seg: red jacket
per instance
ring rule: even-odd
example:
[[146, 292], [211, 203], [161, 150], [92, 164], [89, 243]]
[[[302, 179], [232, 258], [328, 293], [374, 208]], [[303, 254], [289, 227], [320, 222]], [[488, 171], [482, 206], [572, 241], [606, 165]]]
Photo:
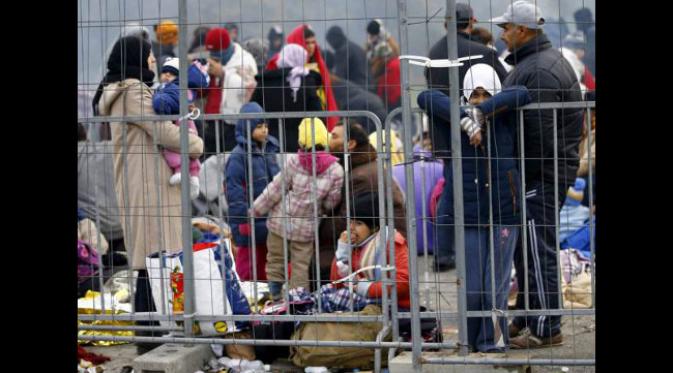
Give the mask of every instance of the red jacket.
[[583, 76], [583, 84], [587, 87], [587, 91], [591, 91], [595, 90], [596, 87], [595, 80], [589, 69], [585, 65], [585, 68]]
[[[316, 49], [314, 55], [315, 62], [318, 64], [326, 97], [327, 111], [338, 111], [338, 109], [333, 92], [329, 73], [321, 53], [319, 45], [316, 42]], [[287, 44], [298, 44], [305, 48], [306, 46], [303, 34], [304, 28], [309, 26], [302, 24], [294, 29], [287, 37]], [[268, 70], [273, 70], [277, 69], [276, 63], [279, 57], [278, 52], [268, 61], [266, 68]], [[339, 120], [339, 117], [327, 117], [327, 129], [330, 132]]]
[[385, 71], [379, 78], [377, 82], [377, 94], [387, 105], [389, 109], [400, 105], [401, 93], [401, 89], [400, 82], [401, 84], [400, 61], [397, 57], [390, 60], [386, 65]]
[[[408, 260], [408, 249], [406, 240], [403, 235], [395, 230], [395, 260], [398, 303], [398, 307], [410, 309], [409, 281]], [[353, 272], [359, 270], [362, 252], [364, 251], [364, 247], [357, 247], [352, 253], [352, 268]], [[381, 282], [376, 282], [371, 285], [368, 290], [368, 298], [380, 298], [382, 295], [382, 286]], [[333, 281], [340, 279], [335, 259], [333, 259], [330, 274], [330, 280]], [[360, 273], [358, 278], [364, 278], [364, 273]], [[389, 259], [388, 250], [386, 247], [387, 258]], [[390, 296], [390, 288], [388, 293]], [[343, 287], [343, 284], [338, 285]]]

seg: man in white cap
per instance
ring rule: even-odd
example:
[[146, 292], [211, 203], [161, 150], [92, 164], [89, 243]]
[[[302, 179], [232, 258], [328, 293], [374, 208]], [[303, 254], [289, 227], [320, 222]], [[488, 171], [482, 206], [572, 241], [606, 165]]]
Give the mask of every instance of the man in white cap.
[[[558, 142], [558, 176], [554, 171], [554, 109], [542, 110], [525, 110], [524, 115], [525, 188], [528, 235], [528, 268], [529, 300], [531, 309], [559, 309], [559, 291], [555, 228], [556, 220], [555, 214], [561, 209], [568, 187], [574, 181], [579, 165], [579, 147], [582, 125], [582, 109], [568, 109], [558, 110], [556, 135]], [[544, 19], [539, 8], [530, 2], [519, 0], [511, 4], [502, 16], [490, 20], [504, 30], [501, 37], [511, 53], [504, 61], [515, 66], [503, 83], [503, 88], [522, 84], [528, 88], [533, 103], [575, 102], [582, 100], [579, 82], [570, 64], [552, 44], [542, 30]], [[527, 348], [544, 347], [561, 344], [563, 340], [561, 332], [561, 316], [539, 316], [515, 317], [509, 328], [511, 348]], [[523, 288], [525, 272], [523, 258], [523, 245], [520, 241], [514, 257], [519, 288]], [[517, 299], [517, 308], [522, 309], [524, 305], [524, 295], [520, 293]], [[555, 186], [558, 186], [558, 200], [559, 206], [555, 206]]]

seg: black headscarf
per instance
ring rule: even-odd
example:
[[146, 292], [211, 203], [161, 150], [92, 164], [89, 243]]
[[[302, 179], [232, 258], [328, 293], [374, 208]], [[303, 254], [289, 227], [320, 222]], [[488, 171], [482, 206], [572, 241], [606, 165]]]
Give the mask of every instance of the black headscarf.
[[149, 86], [153, 84], [155, 73], [149, 69], [147, 61], [151, 52], [151, 44], [137, 36], [127, 36], [119, 39], [114, 45], [107, 62], [108, 71], [102, 80], [93, 99], [93, 105], [94, 115], [99, 115], [98, 104], [102, 95], [104, 87], [108, 84], [121, 81], [125, 79], [134, 78], [141, 80]]

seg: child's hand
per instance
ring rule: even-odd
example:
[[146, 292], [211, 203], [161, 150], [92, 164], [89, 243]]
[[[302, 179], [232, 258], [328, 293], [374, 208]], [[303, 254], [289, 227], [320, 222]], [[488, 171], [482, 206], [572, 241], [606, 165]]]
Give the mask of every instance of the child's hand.
[[336, 263], [338, 276], [342, 278], [348, 276], [349, 272], [349, 267], [347, 263], [341, 261], [337, 261]]
[[347, 231], [343, 231], [340, 236], [339, 241], [346, 243], [350, 243], [351, 240], [348, 239], [348, 233]]
[[470, 136], [470, 145], [475, 146], [475, 147], [480, 145], [482, 140], [482, 138], [481, 131], [477, 131], [471, 138]]

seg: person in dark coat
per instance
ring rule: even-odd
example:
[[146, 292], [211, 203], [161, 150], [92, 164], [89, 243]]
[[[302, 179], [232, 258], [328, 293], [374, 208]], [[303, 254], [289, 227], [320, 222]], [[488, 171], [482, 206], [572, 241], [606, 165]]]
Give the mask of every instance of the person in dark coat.
[[[525, 110], [523, 121], [523, 146], [525, 159], [526, 215], [529, 232], [528, 253], [528, 268], [524, 269], [522, 242], [516, 250], [515, 261], [518, 284], [524, 284], [524, 277], [527, 269], [531, 309], [556, 309], [560, 307], [558, 295], [559, 290], [555, 227], [557, 214], [561, 209], [568, 187], [574, 183], [579, 165], [579, 145], [582, 131], [583, 109], [569, 109], [557, 110], [557, 120], [554, 116], [554, 109], [542, 110]], [[544, 20], [538, 7], [526, 1], [517, 1], [510, 5], [504, 15], [491, 21], [504, 29], [501, 38], [507, 43], [510, 54], [505, 61], [515, 66], [503, 83], [504, 88], [520, 85], [527, 86], [533, 103], [557, 103], [583, 101], [579, 82], [571, 66], [553, 46], [541, 29]], [[509, 331], [512, 348], [544, 347], [560, 344], [563, 339], [561, 332], [561, 316], [541, 316], [515, 317]], [[555, 136], [558, 141], [558, 180], [555, 174], [554, 158], [555, 154], [554, 142]], [[517, 302], [517, 309], [524, 309], [524, 295], [520, 293]], [[518, 335], [526, 326], [531, 332]], [[555, 196], [556, 186], [559, 193]]]
[[[479, 59], [474, 59], [463, 62], [463, 66], [458, 68], [459, 76], [459, 89], [462, 90], [464, 77], [469, 68], [476, 64], [484, 63], [493, 67], [502, 82], [507, 74], [505, 67], [501, 64], [496, 51], [471, 39], [470, 35], [476, 20], [469, 5], [462, 3], [456, 3], [457, 37], [457, 58], [473, 55], [484, 55]], [[429, 68], [425, 70], [425, 74], [429, 89], [437, 89], [449, 97], [449, 68]], [[436, 157], [442, 159], [448, 156], [450, 148], [450, 128], [446, 126], [437, 126], [431, 133], [431, 139]], [[455, 254], [451, 245], [444, 248], [438, 246], [439, 255], [435, 264], [435, 270], [444, 271], [455, 267]], [[447, 37], [445, 36], [434, 45], [429, 54], [429, 59], [448, 59]], [[438, 227], [438, 242], [449, 242], [452, 228], [447, 226]], [[447, 204], [440, 201], [438, 209], [438, 223], [451, 212], [447, 210]], [[452, 193], [450, 183], [445, 183], [445, 187], [441, 196], [445, 196]], [[444, 172], [445, 180], [448, 176], [451, 168], [450, 162], [445, 162]]]
[[[378, 193], [379, 178], [376, 161], [377, 155], [375, 148], [370, 144], [369, 139], [362, 126], [358, 124], [341, 120], [332, 131], [329, 142], [330, 153], [339, 158], [339, 162], [350, 170], [342, 188], [342, 202], [327, 213], [329, 216], [321, 220], [319, 231], [320, 245], [320, 274], [322, 280], [328, 280], [332, 261], [339, 236], [346, 228], [347, 205], [345, 200], [348, 200], [350, 211], [353, 212], [355, 207], [355, 196], [364, 193]], [[397, 183], [393, 182], [392, 187], [393, 209], [395, 229], [405, 238], [407, 234], [405, 206], [403, 193]], [[349, 154], [348, 158], [344, 157], [344, 143], [346, 132], [349, 140], [346, 147]], [[348, 195], [346, 195], [346, 182], [349, 188]], [[344, 163], [346, 158], [349, 162], [348, 166]], [[387, 183], [383, 187], [387, 189]]]
[[583, 61], [593, 76], [596, 77], [595, 62], [595, 22], [591, 10], [587, 8], [581, 8], [574, 13], [574, 17], [577, 29], [582, 31], [584, 34], [586, 42], [586, 52], [584, 56]]
[[367, 70], [368, 68], [366, 53], [362, 47], [348, 39], [340, 26], [333, 26], [327, 31], [326, 39], [334, 51], [339, 58], [335, 59], [335, 75], [361, 86], [366, 87], [368, 82]]
[[[317, 94], [317, 90], [321, 85], [321, 78], [319, 74], [304, 67], [307, 57], [307, 50], [296, 44], [288, 44], [279, 52], [278, 69], [272, 70], [267, 70], [256, 76], [257, 85], [250, 102], [256, 102], [267, 112], [318, 111], [322, 110], [320, 99]], [[283, 151], [292, 153], [298, 151], [298, 127], [302, 118], [285, 119], [284, 137], [285, 146]], [[279, 119], [269, 119], [269, 133], [279, 139]]]
[[205, 43], [206, 37], [210, 28], [206, 26], [200, 26], [195, 29], [193, 33], [193, 37], [192, 41], [188, 50], [188, 54], [202, 52], [206, 50]]
[[279, 53], [283, 46], [284, 42], [284, 34], [280, 25], [275, 25], [270, 28], [268, 33], [267, 38], [269, 45], [269, 49], [266, 56], [267, 60], [271, 59], [275, 54]]
[[[237, 247], [236, 264], [237, 271], [242, 281], [253, 281], [251, 246], [252, 242], [248, 211], [251, 206], [248, 189], [252, 184], [253, 192], [253, 201], [261, 194], [272, 179], [280, 171], [276, 156], [279, 150], [277, 138], [268, 135], [268, 127], [264, 119], [258, 119], [246, 120], [242, 119], [236, 123], [236, 140], [238, 144], [233, 150], [225, 165], [226, 185], [226, 196], [229, 209], [229, 223], [234, 241]], [[267, 280], [265, 270], [267, 251], [266, 244], [268, 232], [266, 222], [266, 217], [255, 218], [254, 229], [256, 260], [257, 280]], [[250, 102], [242, 106], [240, 113], [262, 113], [263, 109], [256, 102]], [[252, 177], [249, 172], [248, 153], [252, 153]], [[248, 141], [248, 121], [250, 126], [250, 141]]]
[[[381, 98], [375, 94], [347, 80], [344, 80], [332, 74], [333, 91], [338, 106], [344, 110], [365, 110], [373, 112], [381, 121], [381, 124], [383, 124], [387, 115], [385, 106]], [[361, 124], [368, 134], [376, 130], [375, 124], [369, 119], [365, 117], [354, 117], [350, 119]]]

